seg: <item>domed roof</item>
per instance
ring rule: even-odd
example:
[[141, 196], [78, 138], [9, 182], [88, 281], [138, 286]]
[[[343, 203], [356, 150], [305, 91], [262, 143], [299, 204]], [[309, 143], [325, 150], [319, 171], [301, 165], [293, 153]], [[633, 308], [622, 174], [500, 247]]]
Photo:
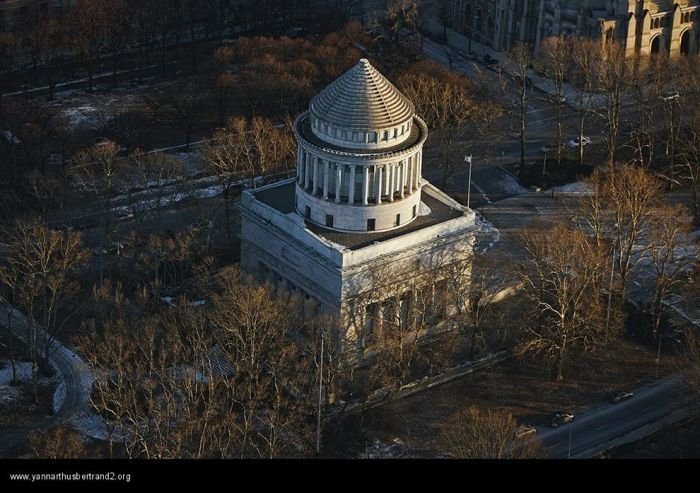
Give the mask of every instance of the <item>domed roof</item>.
[[319, 119], [329, 124], [340, 127], [371, 130], [391, 127], [411, 119], [415, 112], [413, 104], [392, 84], [370, 64], [368, 60], [363, 58], [352, 68], [337, 79], [311, 100], [310, 112]]

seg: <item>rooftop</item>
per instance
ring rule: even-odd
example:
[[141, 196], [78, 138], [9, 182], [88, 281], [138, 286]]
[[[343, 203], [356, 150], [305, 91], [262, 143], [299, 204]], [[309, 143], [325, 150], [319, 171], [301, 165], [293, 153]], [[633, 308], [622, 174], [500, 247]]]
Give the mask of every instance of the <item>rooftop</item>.
[[[305, 223], [306, 228], [315, 234], [329, 241], [346, 247], [352, 250], [357, 250], [378, 242], [384, 241], [463, 216], [464, 214], [461, 210], [454, 208], [430, 194], [428, 190], [423, 189], [422, 202], [430, 208], [430, 214], [423, 216], [419, 216], [410, 223], [400, 228], [382, 232], [365, 233], [340, 232], [327, 229], [307, 221]], [[294, 212], [295, 182], [291, 181], [253, 193], [256, 199], [284, 214]]]
[[335, 126], [347, 128], [368, 130], [394, 126], [410, 120], [415, 113], [414, 105], [392, 84], [370, 64], [368, 60], [363, 58], [353, 67], [313, 98], [310, 104], [310, 111], [319, 119]]

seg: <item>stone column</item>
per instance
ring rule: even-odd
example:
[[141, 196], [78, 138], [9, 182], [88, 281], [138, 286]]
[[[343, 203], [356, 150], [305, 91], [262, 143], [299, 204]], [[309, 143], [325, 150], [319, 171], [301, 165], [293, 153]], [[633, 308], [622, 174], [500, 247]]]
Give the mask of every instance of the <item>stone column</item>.
[[304, 152], [304, 172], [305, 176], [304, 181], [304, 189], [308, 191], [310, 184], [310, 173], [309, 162], [310, 156], [308, 152]]
[[363, 166], [363, 171], [362, 194], [362, 201], [363, 205], [368, 205], [369, 183], [369, 170], [367, 166]]
[[414, 192], [414, 188], [415, 163], [415, 155], [408, 158], [408, 178], [409, 194]]
[[416, 173], [417, 171], [416, 181], [417, 185], [417, 189], [422, 183], [422, 153], [418, 153], [417, 155], [417, 159], [418, 163]]
[[315, 196], [318, 188], [319, 188], [318, 183], [318, 177], [319, 159], [321, 158], [315, 157], [312, 158], [313, 164], [313, 178], [311, 194]]
[[296, 168], [296, 179], [297, 183], [300, 183], [302, 175], [303, 170], [302, 165], [303, 165], [302, 156], [303, 156], [302, 151], [303, 153], [301, 146], [297, 146]]
[[330, 169], [329, 171], [330, 162], [327, 160], [323, 160], [323, 199], [326, 200], [328, 199], [329, 173]]
[[417, 159], [415, 155], [411, 157], [410, 162], [410, 190], [412, 194], [414, 192], [416, 187], [415, 184], [416, 179], [415, 178], [416, 175]]
[[350, 176], [348, 194], [348, 204], [354, 204], [355, 186], [355, 179], [356, 169], [355, 165], [350, 165]]
[[376, 190], [376, 203], [379, 204], [381, 203], [382, 187], [383, 186], [382, 179], [382, 166], [375, 166], [375, 170]]
[[394, 193], [393, 193], [395, 181], [395, 165], [387, 165], [388, 175], [387, 182], [388, 180], [388, 190], [389, 200], [391, 203], [394, 199], [393, 197]]
[[343, 171], [344, 165], [336, 162], [336, 172], [335, 181], [336, 179], [335, 188], [335, 202], [338, 203], [340, 202], [341, 190], [341, 182]]
[[400, 197], [402, 200], [405, 196], [405, 191], [406, 171], [406, 167], [407, 161], [403, 160], [400, 165], [400, 188], [399, 186]]

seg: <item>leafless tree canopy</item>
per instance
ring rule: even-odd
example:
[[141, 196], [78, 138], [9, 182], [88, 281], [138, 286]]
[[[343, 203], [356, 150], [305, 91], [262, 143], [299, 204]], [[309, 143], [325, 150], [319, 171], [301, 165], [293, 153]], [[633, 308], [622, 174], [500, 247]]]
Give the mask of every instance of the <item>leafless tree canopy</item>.
[[[176, 307], [168, 306], [137, 318], [126, 312], [105, 324], [102, 330], [87, 336], [82, 342], [98, 375], [92, 395], [93, 405], [107, 423], [111, 443], [122, 443], [129, 457], [157, 458], [176, 457], [299, 457], [311, 454], [319, 385], [319, 368], [316, 329], [327, 325], [302, 319], [294, 304], [277, 297], [266, 286], [253, 283], [234, 269], [228, 269], [219, 276], [211, 296], [211, 303], [201, 307], [191, 305], [187, 299], [179, 299]], [[335, 368], [329, 343], [325, 352], [323, 409], [332, 394], [331, 368]]]
[[462, 459], [526, 459], [545, 458], [546, 454], [544, 449], [534, 437], [516, 438], [516, 431], [517, 423], [514, 417], [508, 412], [495, 409], [481, 409], [471, 405], [453, 415], [442, 432], [443, 438], [447, 444], [452, 455]]
[[557, 380], [564, 379], [564, 368], [572, 350], [591, 350], [605, 340], [605, 307], [600, 289], [604, 266], [604, 252], [597, 248], [594, 242], [581, 232], [562, 224], [557, 224], [548, 231], [526, 230], [522, 235], [522, 240], [528, 254], [528, 260], [520, 266], [519, 271], [527, 297], [533, 302], [530, 322], [526, 324], [526, 335], [521, 347], [522, 351], [536, 356], [549, 363]]

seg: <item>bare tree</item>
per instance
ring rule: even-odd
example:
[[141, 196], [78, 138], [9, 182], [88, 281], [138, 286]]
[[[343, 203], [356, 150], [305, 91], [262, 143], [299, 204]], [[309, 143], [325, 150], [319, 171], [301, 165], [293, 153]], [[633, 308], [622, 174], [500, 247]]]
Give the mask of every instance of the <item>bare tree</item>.
[[523, 43], [518, 43], [508, 54], [508, 61], [510, 66], [510, 70], [515, 80], [517, 98], [514, 105], [516, 114], [518, 115], [518, 136], [520, 144], [520, 160], [519, 173], [522, 178], [525, 168], [526, 133], [527, 125], [527, 101], [529, 90], [529, 84], [528, 71], [532, 62], [531, 48]]
[[622, 106], [627, 93], [630, 76], [630, 63], [626, 57], [624, 47], [614, 42], [608, 42], [601, 49], [601, 54], [599, 58], [596, 74], [596, 84], [604, 97], [605, 105], [602, 111], [602, 115], [606, 123], [607, 132], [604, 142], [608, 155], [608, 163], [614, 163], [617, 148]]
[[69, 38], [74, 51], [83, 62], [88, 74], [88, 91], [93, 92], [93, 74], [98, 68], [100, 57], [100, 50], [109, 27], [105, 24], [106, 19], [105, 12], [105, 0], [89, 2], [83, 2], [70, 12], [70, 34]]
[[225, 227], [227, 239], [231, 237], [231, 206], [234, 199], [234, 191], [244, 175], [248, 175], [251, 181], [251, 186], [254, 187], [255, 174], [254, 170], [250, 170], [249, 149], [246, 120], [242, 117], [234, 117], [229, 122], [226, 128], [215, 131], [213, 139], [202, 147], [201, 155], [206, 165], [218, 178], [225, 204]]
[[470, 359], [474, 359], [480, 352], [486, 349], [486, 339], [484, 335], [483, 323], [498, 300], [512, 280], [491, 262], [481, 255], [476, 255], [473, 259], [448, 263], [442, 270], [446, 276], [448, 304], [455, 309], [456, 313], [455, 319], [458, 323], [460, 332], [464, 334], [470, 342]]
[[631, 166], [612, 167], [607, 173], [603, 192], [609, 209], [612, 213], [612, 226], [614, 246], [618, 254], [616, 264], [621, 280], [622, 299], [625, 298], [627, 280], [630, 272], [648, 250], [650, 243], [641, 241], [644, 236], [650, 231], [654, 210], [658, 206], [660, 199], [660, 184], [658, 180], [642, 168]]
[[686, 134], [685, 138], [681, 140], [682, 146], [681, 157], [683, 165], [682, 170], [681, 179], [688, 183], [690, 191], [693, 216], [696, 222], [700, 221], [700, 112], [692, 111], [686, 130]]
[[5, 239], [2, 246], [7, 250], [7, 265], [3, 272], [3, 282], [16, 291], [15, 295], [20, 307], [28, 318], [26, 339], [29, 355], [32, 359], [34, 395], [37, 400], [37, 380], [39, 370], [48, 371], [48, 357], [55, 338], [64, 328], [67, 322], [77, 313], [77, 309], [69, 304], [71, 297], [79, 290], [74, 278], [79, 269], [87, 260], [87, 252], [83, 249], [80, 234], [73, 231], [53, 231], [44, 226], [31, 226], [24, 224], [19, 224], [5, 233]]
[[391, 38], [393, 44], [396, 48], [400, 40], [400, 33], [402, 29], [407, 29], [415, 33], [418, 20], [421, 14], [418, 4], [415, 0], [390, 0], [388, 4], [385, 19]]
[[206, 113], [206, 109], [205, 104], [207, 100], [207, 96], [199, 85], [192, 81], [190, 81], [171, 91], [168, 96], [167, 100], [174, 114], [176, 124], [181, 131], [185, 134], [185, 150], [189, 152], [192, 135], [205, 117]]
[[446, 186], [449, 179], [463, 163], [461, 158], [467, 148], [489, 129], [489, 125], [500, 113], [500, 108], [466, 78], [441, 68], [433, 63], [418, 62], [404, 74], [400, 76], [398, 81], [402, 91], [417, 107], [420, 114], [432, 130], [430, 138], [439, 141], [440, 157], [439, 166], [443, 169], [442, 186]]
[[691, 220], [684, 206], [677, 205], [656, 209], [652, 223], [650, 257], [655, 279], [654, 284], [654, 296], [652, 307], [653, 326], [652, 327], [653, 335], [660, 337], [661, 322], [668, 296], [682, 288], [687, 281], [692, 265], [696, 258], [693, 252], [687, 248], [688, 239], [687, 234], [690, 230]]
[[463, 459], [525, 459], [546, 458], [546, 451], [536, 438], [516, 438], [517, 422], [510, 412], [493, 409], [481, 409], [472, 405], [454, 414], [450, 419], [442, 432], [443, 439], [447, 444], [449, 450], [453, 456]]
[[564, 368], [572, 349], [590, 350], [600, 343], [604, 334], [604, 305], [599, 288], [602, 282], [604, 255], [589, 238], [579, 231], [570, 229], [562, 224], [557, 224], [545, 233], [539, 230], [526, 230], [521, 237], [528, 256], [527, 261], [519, 266], [519, 274], [524, 284], [525, 293], [533, 302], [532, 314], [521, 349], [525, 353], [544, 359], [551, 367], [557, 380], [564, 379]]
[[[573, 79], [576, 90], [577, 98], [578, 120], [577, 128], [580, 142], [583, 138], [586, 121], [593, 111], [593, 103], [595, 96], [595, 73], [600, 62], [600, 54], [599, 41], [583, 37], [576, 37], [571, 40], [572, 45], [571, 52], [573, 67], [572, 81]], [[579, 164], [583, 164], [583, 158], [584, 146], [579, 145], [578, 150]]]
[[119, 147], [113, 142], [108, 141], [80, 151], [74, 156], [69, 171], [74, 180], [86, 191], [90, 194], [97, 208], [97, 213], [100, 232], [99, 238], [100, 264], [100, 284], [104, 278], [104, 251], [113, 219], [113, 211], [111, 205], [112, 195], [119, 183], [119, 171], [122, 165], [118, 157]]
[[[6, 32], [2, 32], [0, 35], [0, 73], [4, 76], [12, 71], [15, 66], [17, 53], [18, 41], [12, 33]], [[0, 108], [2, 108], [3, 102], [4, 83], [0, 87]]]
[[83, 459], [88, 457], [86, 455], [87, 451], [82, 441], [79, 433], [73, 430], [68, 425], [60, 425], [45, 431], [32, 432], [29, 437], [29, 446], [36, 458], [41, 459]]
[[[158, 221], [162, 213], [162, 209], [167, 203], [167, 197], [177, 190], [177, 182], [183, 177], [184, 169], [181, 161], [173, 156], [161, 152], [141, 153], [138, 149], [129, 159], [129, 169], [133, 183], [137, 185], [136, 189], [140, 191], [133, 196], [132, 205], [134, 212], [142, 212], [152, 216], [154, 220]], [[145, 187], [147, 193], [146, 197], [142, 192]]]
[[567, 39], [556, 36], [545, 38], [538, 51], [539, 59], [545, 74], [552, 82], [554, 90], [553, 94], [556, 113], [557, 135], [556, 146], [556, 162], [558, 167], [561, 163], [561, 157], [563, 145], [563, 128], [564, 122], [562, 116], [562, 110], [565, 102], [564, 89], [564, 85], [569, 69], [571, 57], [570, 50], [571, 46]]

